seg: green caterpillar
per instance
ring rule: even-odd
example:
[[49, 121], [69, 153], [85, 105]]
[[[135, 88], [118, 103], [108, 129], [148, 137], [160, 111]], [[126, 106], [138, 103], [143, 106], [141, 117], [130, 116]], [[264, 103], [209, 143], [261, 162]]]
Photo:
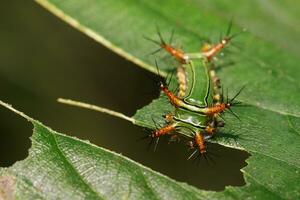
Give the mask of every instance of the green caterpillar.
[[184, 137], [189, 139], [190, 147], [195, 149], [189, 158], [193, 157], [198, 151], [200, 156], [207, 154], [206, 139], [212, 137], [216, 131], [217, 128], [224, 125], [223, 121], [220, 119], [220, 115], [227, 110], [236, 116], [237, 116], [231, 109], [232, 106], [240, 103], [233, 100], [239, 95], [243, 88], [230, 100], [224, 100], [223, 92], [219, 92], [220, 84], [219, 79], [211, 66], [211, 62], [214, 56], [220, 52], [230, 41], [234, 37], [238, 34], [229, 36], [232, 23], [230, 23], [227, 32], [226, 37], [221, 39], [218, 44], [206, 46], [200, 53], [185, 53], [181, 50], [175, 48], [163, 40], [161, 33], [157, 30], [160, 42], [147, 38], [160, 46], [160, 49], [164, 49], [180, 63], [180, 65], [177, 69], [177, 78], [179, 86], [179, 90], [177, 94], [174, 94], [165, 83], [161, 82], [160, 87], [161, 91], [168, 97], [169, 102], [173, 105], [174, 109], [172, 113], [165, 115], [166, 125], [160, 128], [158, 128], [149, 135], [152, 139], [156, 138], [156, 146], [160, 137], [164, 135], [171, 135], [172, 137]]

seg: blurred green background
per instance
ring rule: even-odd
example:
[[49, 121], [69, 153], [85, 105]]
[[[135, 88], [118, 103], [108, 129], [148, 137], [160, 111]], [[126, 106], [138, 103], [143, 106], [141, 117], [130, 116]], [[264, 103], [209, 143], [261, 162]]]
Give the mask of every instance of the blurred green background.
[[[187, 148], [182, 144], [173, 144], [167, 145], [167, 141], [160, 143], [156, 152], [147, 149], [147, 141], [136, 141], [145, 134], [142, 129], [122, 120], [107, 115], [60, 104], [55, 101], [59, 97], [70, 98], [106, 107], [132, 116], [137, 109], [151, 102], [158, 94], [158, 87], [148, 76], [154, 76], [122, 58], [71, 27], [52, 15], [32, 1], [21, 1], [13, 0], [0, 2], [0, 69], [1, 99], [57, 131], [88, 140], [97, 145], [122, 154], [153, 169], [169, 176], [179, 181], [186, 182], [200, 188], [212, 190], [222, 190], [227, 185], [242, 186], [244, 182], [240, 168], [246, 165], [245, 159], [250, 155], [244, 152], [223, 147], [219, 145], [212, 145], [213, 151], [220, 156], [214, 158], [214, 163], [208, 163], [202, 160], [199, 165], [190, 161], [186, 161], [188, 154]], [[6, 167], [25, 158], [30, 147], [30, 137], [32, 133], [32, 125], [25, 120], [1, 107], [0, 112], [1, 123], [0, 146], [0, 167]]]

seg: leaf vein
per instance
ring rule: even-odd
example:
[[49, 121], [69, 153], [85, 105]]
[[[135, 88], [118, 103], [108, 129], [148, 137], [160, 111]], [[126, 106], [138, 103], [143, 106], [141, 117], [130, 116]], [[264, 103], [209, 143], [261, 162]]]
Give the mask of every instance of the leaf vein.
[[300, 132], [295, 128], [295, 125], [293, 125], [289, 116], [287, 116], [288, 125], [300, 136]]
[[50, 133], [53, 138], [55, 145], [59, 153], [64, 160], [67, 165], [69, 165], [73, 172], [76, 173], [77, 176], [86, 187], [87, 188], [89, 189], [90, 193], [91, 193], [96, 196], [100, 199], [104, 199], [104, 197], [103, 197], [97, 192], [92, 188], [90, 184], [86, 182], [78, 171], [72, 164], [71, 162], [66, 156], [62, 149], [60, 148], [55, 135], [51, 133]]
[[289, 162], [275, 157], [267, 154], [265, 154], [261, 152], [250, 150], [248, 151], [253, 152], [255, 152], [253, 153], [259, 154], [263, 156], [269, 157], [270, 158], [284, 163], [290, 166], [291, 167], [298, 168], [299, 170], [299, 166], [296, 165], [292, 163], [289, 163]]
[[259, 185], [264, 188], [270, 193], [280, 198], [281, 199], [286, 199], [283, 197], [277, 193], [273, 191], [265, 185], [264, 184], [260, 182], [252, 176], [249, 174], [245, 172], [244, 171], [244, 175], [248, 177], [258, 184]]

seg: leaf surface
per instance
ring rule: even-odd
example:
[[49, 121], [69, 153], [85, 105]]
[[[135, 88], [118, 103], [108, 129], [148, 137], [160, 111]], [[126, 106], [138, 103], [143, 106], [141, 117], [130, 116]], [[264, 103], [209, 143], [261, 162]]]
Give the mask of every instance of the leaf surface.
[[[155, 28], [156, 23], [166, 39], [170, 36], [171, 30], [175, 27], [176, 39], [183, 45], [185, 52], [197, 52], [204, 41], [217, 41], [221, 31], [225, 32], [230, 17], [225, 17], [232, 13], [236, 14], [233, 32], [237, 32], [244, 28], [248, 28], [249, 32], [234, 39], [241, 45], [241, 49], [229, 48], [232, 52], [225, 55], [219, 63], [220, 68], [217, 72], [226, 88], [229, 87], [229, 95], [233, 96], [242, 85], [246, 84], [246, 88], [238, 99], [248, 106], [235, 109], [242, 121], [240, 122], [228, 116], [224, 133], [211, 141], [235, 148], [240, 148], [250, 152], [252, 156], [247, 160], [248, 166], [243, 171], [246, 181], [246, 186], [240, 187], [227, 187], [223, 192], [215, 193], [193, 189], [194, 197], [207, 199], [211, 198], [242, 199], [246, 198], [261, 199], [294, 199], [300, 196], [299, 172], [300, 160], [300, 109], [299, 60], [299, 30], [298, 26], [300, 17], [297, 11], [299, 3], [293, 1], [293, 8], [290, 12], [290, 0], [280, 4], [273, 0], [267, 1], [231, 2], [219, 0], [214, 2], [190, 0], [155, 1], [121, 0], [115, 1], [93, 0], [72, 1], [68, 0], [36, 0], [41, 4], [55, 14], [79, 30], [105, 45], [117, 53], [134, 62], [140, 66], [155, 73], [156, 69], [152, 66], [155, 56], [145, 56], [158, 47], [142, 38], [145, 36], [158, 39]], [[134, 118], [136, 124], [147, 127], [154, 127], [151, 119], [152, 115], [160, 117], [163, 111], [171, 109], [164, 98], [160, 98], [137, 112]], [[167, 72], [175, 68], [167, 62], [160, 66], [162, 70]], [[157, 193], [149, 195], [154, 198], [158, 198]], [[226, 67], [226, 63], [235, 63]], [[279, 11], [283, 17], [278, 17]], [[170, 194], [165, 190], [163, 194]], [[253, 13], [254, 8], [257, 12]], [[204, 194], [209, 196], [200, 196]]]
[[25, 160], [16, 162], [12, 167], [6, 168], [0, 168], [0, 199], [6, 199], [10, 197], [14, 199], [119, 199], [196, 199], [204, 197], [210, 198], [216, 193], [210, 192], [200, 191], [193, 187], [183, 183], [179, 183], [167, 177], [141, 165], [123, 156], [96, 146], [87, 141], [83, 141], [73, 137], [67, 136], [52, 130], [41, 123], [14, 109], [10, 106], [0, 101], [0, 105], [4, 106], [23, 117], [33, 124], [32, 146], [29, 151], [29, 155]]

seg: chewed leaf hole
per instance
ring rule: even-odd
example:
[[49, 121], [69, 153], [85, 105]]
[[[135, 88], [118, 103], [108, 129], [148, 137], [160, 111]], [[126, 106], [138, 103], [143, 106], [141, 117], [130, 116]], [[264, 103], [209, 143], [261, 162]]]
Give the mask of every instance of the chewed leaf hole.
[[14, 164], [16, 161], [23, 160], [28, 156], [28, 150], [31, 145], [30, 137], [32, 134], [32, 125], [25, 120], [21, 118], [17, 115], [6, 109], [2, 108], [0, 114], [1, 122], [0, 146], [0, 167], [8, 167]]
[[186, 147], [179, 143], [176, 143], [168, 145], [163, 143], [168, 143], [162, 141], [155, 152], [144, 149], [142, 158], [134, 158], [139, 162], [140, 162], [156, 171], [158, 171], [180, 182], [185, 182], [198, 188], [207, 190], [220, 191], [224, 190], [226, 186], [241, 186], [245, 185], [245, 181], [241, 169], [247, 165], [246, 160], [250, 155], [250, 154], [244, 151], [230, 148], [217, 144], [209, 144], [209, 148], [213, 154], [209, 155], [209, 158], [198, 158], [194, 160], [186, 160], [189, 153]]

